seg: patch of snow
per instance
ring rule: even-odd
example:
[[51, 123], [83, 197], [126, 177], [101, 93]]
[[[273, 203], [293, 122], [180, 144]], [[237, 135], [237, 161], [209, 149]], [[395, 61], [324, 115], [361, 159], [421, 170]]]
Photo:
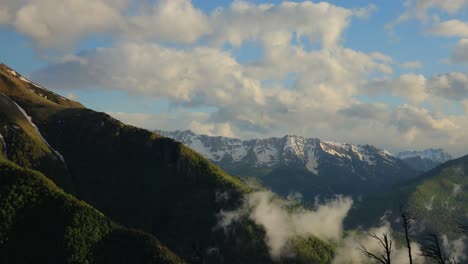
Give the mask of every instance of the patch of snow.
[[41, 138], [46, 144], [63, 163], [65, 164], [65, 161], [63, 156], [51, 146], [43, 136], [36, 125], [32, 122], [32, 119], [23, 108], [13, 101], [13, 102], [28, 121], [30, 124], [30, 125], [34, 127], [34, 128]]
[[210, 147], [205, 145], [203, 141], [198, 138], [194, 137], [191, 141], [191, 143], [187, 145], [205, 157], [211, 160], [218, 162], [224, 157], [224, 152], [220, 151], [213, 152]]
[[387, 156], [388, 156], [394, 157], [394, 154], [384, 149], [380, 151], [381, 153]]
[[19, 79], [23, 81], [28, 83], [32, 83], [32, 82], [22, 76], [20, 76]]
[[375, 158], [374, 156], [369, 154], [366, 149], [361, 146], [357, 146], [357, 147], [353, 145], [352, 147], [352, 151], [358, 156], [360, 160], [365, 162], [369, 165], [374, 165], [376, 164], [374, 160]]
[[347, 144], [345, 143], [330, 141], [323, 141], [324, 143], [340, 148], [346, 148], [347, 146]]
[[32, 85], [33, 85], [38, 88], [46, 91], [50, 91], [49, 90], [31, 81], [27, 79], [22, 76], [20, 76], [19, 79]]
[[248, 151], [247, 147], [242, 145], [242, 146], [237, 147], [233, 149], [231, 153], [231, 158], [232, 156], [233, 161], [237, 162], [241, 160], [247, 155]]
[[262, 165], [271, 166], [277, 163], [278, 161], [278, 153], [277, 149], [269, 147], [270, 146], [255, 146], [254, 148], [254, 152], [256, 156], [258, 165]]
[[12, 70], [8, 70], [9, 73], [16, 77], [17, 75], [18, 77], [18, 73], [16, 71]]
[[286, 144], [285, 142], [284, 150], [289, 150], [293, 152], [296, 156], [300, 157], [304, 157], [304, 141], [305, 141], [303, 137], [294, 136], [290, 136], [288, 135], [286, 139]]
[[351, 159], [351, 158], [349, 155], [342, 153], [339, 152], [335, 149], [339, 149], [343, 151], [343, 152], [347, 149], [345, 149], [346, 145], [344, 144], [332, 142], [333, 143], [322, 141], [324, 142], [320, 142], [320, 147], [326, 152], [331, 155], [339, 156], [339, 157]]
[[6, 158], [7, 156], [7, 147], [4, 137], [3, 138], [2, 134], [0, 134], [0, 139], [2, 143], [3, 153]]
[[312, 149], [312, 148], [307, 151], [307, 159], [306, 168], [313, 173], [317, 175], [318, 175], [318, 165], [319, 167], [318, 159], [315, 154], [315, 149]]

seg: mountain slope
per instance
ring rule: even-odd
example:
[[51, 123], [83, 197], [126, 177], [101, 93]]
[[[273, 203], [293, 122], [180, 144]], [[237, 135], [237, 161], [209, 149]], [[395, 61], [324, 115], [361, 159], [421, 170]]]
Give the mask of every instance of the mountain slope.
[[313, 202], [316, 196], [328, 197], [338, 194], [357, 196], [390, 189], [393, 185], [410, 179], [416, 176], [417, 172], [410, 168], [399, 159], [387, 152], [368, 145], [363, 146], [322, 141], [320, 139], [295, 136], [287, 136], [280, 138], [257, 139], [245, 141], [229, 138], [198, 135], [190, 131], [176, 131], [172, 132], [156, 131], [156, 132], [181, 142], [194, 149], [230, 173], [236, 175], [255, 177], [276, 192], [285, 195], [295, 192], [300, 192], [307, 201]]
[[157, 239], [148, 234], [124, 228], [107, 219], [104, 215], [88, 205], [66, 194], [42, 174], [34, 171], [22, 168], [0, 157], [0, 220], [0, 263], [7, 263], [136, 263], [183, 263], [183, 261], [159, 243]]
[[[391, 220], [398, 217], [399, 207], [401, 205], [406, 206], [415, 217], [424, 224], [426, 228], [436, 231], [443, 234], [457, 231], [457, 221], [461, 221], [465, 222], [468, 211], [468, 155], [457, 159], [449, 161], [418, 177], [400, 186], [394, 190], [384, 193], [367, 197], [364, 198], [362, 203], [351, 211], [348, 220], [348, 226], [365, 225], [376, 221], [387, 212], [387, 216]], [[361, 220], [368, 219], [367, 223]]]
[[[126, 125], [103, 113], [99, 113], [85, 108], [78, 103], [64, 99], [51, 92], [44, 96], [42, 87], [40, 94], [29, 90], [33, 84], [22, 81], [20, 75], [5, 66], [0, 69], [0, 91], [22, 108], [36, 126], [49, 146], [63, 157], [67, 170], [71, 177], [73, 193], [77, 198], [90, 204], [112, 219], [132, 228], [141, 229], [154, 235], [178, 255], [189, 261], [196, 263], [204, 259], [206, 263], [272, 263], [265, 241], [265, 231], [250, 219], [245, 219], [233, 225], [229, 232], [216, 228], [220, 212], [235, 209], [243, 203], [243, 196], [251, 190], [242, 181], [225, 173], [218, 167], [213, 165], [209, 161], [180, 143], [145, 130]], [[293, 252], [292, 263], [321, 263], [332, 258], [333, 250], [320, 253], [323, 248], [330, 248], [328, 243], [315, 239], [301, 239], [301, 244], [311, 245], [311, 251], [304, 255], [300, 252], [304, 247], [297, 247], [297, 252]], [[6, 143], [8, 150], [9, 139]]]
[[73, 192], [72, 188], [71, 177], [68, 172], [66, 165], [60, 153], [53, 149], [43, 137], [34, 123], [30, 119], [23, 109], [7, 96], [0, 92], [0, 130], [2, 150], [1, 155], [24, 167], [38, 170], [49, 175], [52, 179], [69, 192]]

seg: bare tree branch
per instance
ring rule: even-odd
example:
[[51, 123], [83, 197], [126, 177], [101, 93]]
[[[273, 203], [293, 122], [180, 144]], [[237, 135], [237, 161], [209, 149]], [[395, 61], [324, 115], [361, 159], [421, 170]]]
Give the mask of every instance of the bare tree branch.
[[448, 259], [445, 257], [441, 248], [438, 236], [435, 234], [428, 234], [426, 238], [421, 241], [421, 255], [428, 258], [432, 259], [434, 261], [438, 264], [447, 264]]
[[388, 233], [383, 233], [382, 238], [375, 234], [376, 233], [372, 233], [368, 235], [375, 239], [380, 243], [383, 248], [383, 253], [377, 254], [375, 254], [367, 250], [365, 246], [361, 245], [361, 251], [369, 258], [375, 260], [379, 263], [384, 264], [391, 264], [391, 258], [392, 244], [392, 240], [388, 238]]

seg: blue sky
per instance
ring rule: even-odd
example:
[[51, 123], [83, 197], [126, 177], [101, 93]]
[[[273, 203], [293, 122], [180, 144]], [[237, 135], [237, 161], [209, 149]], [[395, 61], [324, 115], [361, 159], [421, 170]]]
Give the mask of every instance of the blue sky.
[[23, 1], [3, 0], [0, 4], [0, 38], [2, 42], [0, 60], [35, 81], [96, 110], [106, 112], [126, 122], [150, 129], [191, 129], [199, 133], [247, 138], [293, 134], [361, 144], [368, 143], [395, 151], [411, 148], [445, 147], [454, 155], [463, 154], [468, 147], [465, 131], [468, 127], [468, 80], [467, 73], [468, 29], [467, 0], [354, 1], [340, 0], [324, 2], [308, 1], [278, 1], [132, 0], [84, 0], [80, 2], [52, 0]]

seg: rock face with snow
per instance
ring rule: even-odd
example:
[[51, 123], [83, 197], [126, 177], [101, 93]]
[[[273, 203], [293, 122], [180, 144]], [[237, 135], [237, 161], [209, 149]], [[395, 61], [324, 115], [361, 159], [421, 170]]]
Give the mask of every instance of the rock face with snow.
[[418, 174], [398, 158], [388, 152], [369, 145], [357, 145], [323, 141], [319, 139], [288, 135], [281, 138], [255, 139], [243, 141], [239, 139], [198, 135], [190, 131], [155, 131], [161, 135], [175, 139], [190, 147], [206, 157], [230, 173], [235, 175], [255, 177], [278, 193], [285, 195], [295, 192], [300, 192], [306, 200], [313, 201], [316, 195], [326, 197], [338, 194], [358, 196], [389, 189], [395, 184], [410, 179]]
[[441, 164], [453, 159], [453, 157], [442, 149], [428, 149], [420, 151], [408, 151], [397, 153], [397, 157], [401, 159], [408, 165], [416, 170], [421, 171], [427, 171]]

